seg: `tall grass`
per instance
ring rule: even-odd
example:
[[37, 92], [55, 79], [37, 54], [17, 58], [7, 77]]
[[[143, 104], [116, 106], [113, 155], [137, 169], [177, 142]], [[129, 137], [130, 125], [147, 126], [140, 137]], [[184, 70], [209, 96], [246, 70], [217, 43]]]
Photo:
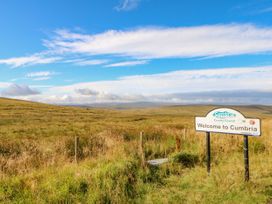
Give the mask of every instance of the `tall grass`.
[[[212, 169], [211, 176], [207, 176], [205, 165], [205, 134], [194, 132], [193, 121], [195, 115], [205, 115], [212, 106], [188, 106], [141, 109], [118, 110], [68, 107], [55, 106], [12, 100], [0, 99], [0, 203], [126, 203], [266, 203], [272, 200], [272, 161], [271, 153], [272, 143], [271, 134], [272, 122], [271, 107], [234, 107], [249, 116], [262, 118], [262, 136], [258, 138], [250, 138], [250, 168], [251, 180], [248, 184], [243, 182], [243, 140], [241, 136], [218, 134], [212, 134], [211, 138], [212, 156]], [[144, 150], [146, 159], [162, 158], [166, 157], [170, 158], [170, 162], [159, 167], [142, 166], [138, 152], [138, 142], [140, 130], [144, 132]], [[74, 163], [74, 136], [79, 136], [78, 156], [79, 164]], [[175, 142], [178, 137], [180, 141], [180, 148], [178, 153]]]

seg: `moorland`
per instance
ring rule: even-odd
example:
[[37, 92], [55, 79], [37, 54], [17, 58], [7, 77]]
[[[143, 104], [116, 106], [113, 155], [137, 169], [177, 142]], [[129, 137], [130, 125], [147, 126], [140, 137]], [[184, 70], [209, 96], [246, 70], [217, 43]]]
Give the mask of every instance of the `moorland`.
[[[211, 174], [207, 175], [206, 169], [205, 134], [194, 131], [194, 116], [204, 115], [210, 110], [218, 106], [208, 105], [155, 107], [151, 108], [132, 108], [124, 109], [58, 106], [1, 98], [0, 107], [0, 203], [233, 203], [268, 203], [272, 201], [272, 106], [236, 106], [232, 107], [251, 117], [258, 117], [262, 119], [262, 136], [249, 138], [250, 182], [244, 182], [243, 143], [243, 137], [237, 135], [215, 134], [211, 135], [212, 159]], [[143, 131], [144, 159], [169, 158], [169, 162], [159, 166], [143, 165], [139, 151], [139, 133]], [[75, 137], [79, 137], [77, 151], [77, 162], [74, 161]], [[177, 147], [177, 138], [180, 143]]]

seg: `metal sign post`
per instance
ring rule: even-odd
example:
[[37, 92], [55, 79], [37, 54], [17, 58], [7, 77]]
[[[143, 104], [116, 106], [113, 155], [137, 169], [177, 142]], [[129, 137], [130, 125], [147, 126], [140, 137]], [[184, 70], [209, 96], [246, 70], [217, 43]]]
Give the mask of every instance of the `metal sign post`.
[[210, 132], [206, 132], [206, 155], [207, 159], [206, 157], [207, 161], [206, 160], [207, 164], [207, 171], [209, 175], [210, 173], [210, 162], [211, 158], [210, 160], [211, 155], [210, 144]]
[[248, 136], [246, 135], [244, 135], [244, 157], [245, 173], [245, 181], [249, 181], [249, 158], [248, 143]]
[[244, 153], [245, 177], [245, 181], [249, 181], [249, 159], [248, 140], [248, 136], [252, 136], [257, 137], [261, 135], [261, 120], [257, 118], [246, 118], [243, 114], [238, 111], [232, 109], [226, 108], [218, 108], [220, 109], [215, 109], [211, 111], [204, 117], [195, 117], [195, 127], [196, 131], [206, 132], [206, 143], [207, 171], [210, 175], [210, 164], [211, 160], [210, 145], [210, 132], [221, 133], [233, 134], [240, 135], [244, 135]]

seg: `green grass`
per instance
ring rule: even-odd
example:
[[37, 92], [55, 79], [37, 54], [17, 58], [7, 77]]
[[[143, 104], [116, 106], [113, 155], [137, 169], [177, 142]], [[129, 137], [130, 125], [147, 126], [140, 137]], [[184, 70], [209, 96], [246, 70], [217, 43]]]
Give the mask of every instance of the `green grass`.
[[[212, 134], [211, 138], [212, 146], [212, 171], [209, 177], [206, 172], [205, 161], [205, 135], [194, 131], [194, 116], [204, 115], [215, 106], [182, 106], [120, 110], [55, 106], [0, 98], [0, 203], [146, 203], [269, 203], [272, 199], [272, 159], [271, 155], [272, 143], [272, 107], [267, 106], [235, 107], [249, 117], [258, 117], [262, 119], [262, 136], [258, 138], [250, 138], [250, 171], [251, 179], [249, 183], [243, 182], [243, 140], [241, 136], [218, 134]], [[144, 132], [144, 150], [146, 159], [169, 157], [171, 162], [160, 167], [142, 167], [138, 150], [138, 142], [140, 130]], [[74, 163], [74, 136], [79, 136], [78, 159], [78, 164]], [[180, 152], [176, 151], [176, 138], [180, 138]]]

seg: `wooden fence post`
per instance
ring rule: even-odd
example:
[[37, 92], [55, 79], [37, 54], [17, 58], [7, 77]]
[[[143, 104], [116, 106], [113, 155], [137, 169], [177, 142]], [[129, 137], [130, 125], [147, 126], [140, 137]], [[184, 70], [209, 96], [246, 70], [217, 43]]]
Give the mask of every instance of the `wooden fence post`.
[[144, 149], [143, 136], [143, 132], [140, 132], [139, 148], [140, 158], [141, 156], [141, 161], [143, 168], [145, 165], [145, 158]]
[[78, 149], [79, 137], [75, 136], [75, 142], [74, 149], [75, 147], [74, 152], [75, 153], [74, 156], [75, 163], [78, 163], [78, 158], [77, 157], [78, 153]]
[[184, 128], [183, 131], [183, 138], [185, 141], [186, 137], [186, 128]]
[[181, 140], [179, 136], [177, 134], [175, 138], [176, 142], [176, 152], [180, 152], [181, 148]]

